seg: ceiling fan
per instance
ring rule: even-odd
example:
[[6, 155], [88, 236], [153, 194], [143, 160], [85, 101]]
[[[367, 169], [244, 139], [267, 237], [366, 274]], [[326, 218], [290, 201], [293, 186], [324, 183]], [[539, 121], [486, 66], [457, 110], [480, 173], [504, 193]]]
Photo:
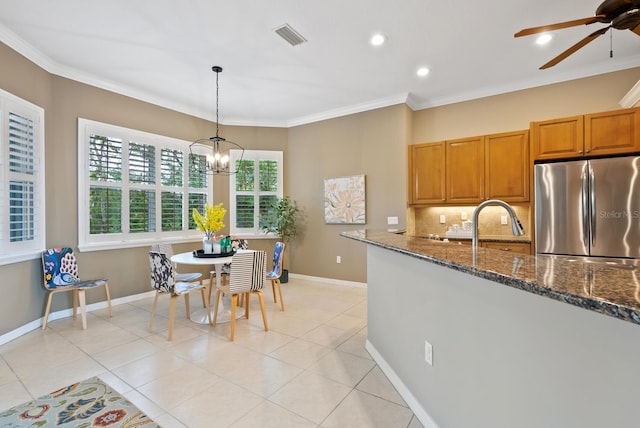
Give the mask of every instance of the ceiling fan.
[[611, 24], [592, 33], [539, 68], [544, 69], [554, 66], [578, 50], [605, 33], [611, 28], [622, 30], [628, 29], [640, 36], [640, 0], [604, 0], [597, 9], [594, 16], [586, 18], [543, 26], [524, 29], [514, 34], [514, 37], [520, 37], [560, 29], [582, 25], [587, 25], [595, 23], [608, 23]]

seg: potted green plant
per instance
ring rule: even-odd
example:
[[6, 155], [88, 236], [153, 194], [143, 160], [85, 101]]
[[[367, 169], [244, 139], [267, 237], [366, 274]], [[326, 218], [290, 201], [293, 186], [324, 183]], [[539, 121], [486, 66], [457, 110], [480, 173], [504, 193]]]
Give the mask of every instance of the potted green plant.
[[[260, 226], [264, 232], [274, 234], [288, 247], [289, 243], [296, 235], [298, 231], [297, 227], [297, 223], [301, 214], [301, 210], [295, 201], [288, 196], [277, 200], [260, 218]], [[283, 271], [280, 280], [281, 284], [288, 282], [288, 270], [283, 268]]]

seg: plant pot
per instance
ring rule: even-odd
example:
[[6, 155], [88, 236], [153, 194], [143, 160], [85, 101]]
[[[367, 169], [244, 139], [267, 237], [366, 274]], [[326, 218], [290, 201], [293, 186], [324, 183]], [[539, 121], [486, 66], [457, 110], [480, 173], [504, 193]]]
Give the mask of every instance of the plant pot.
[[288, 271], [287, 269], [283, 269], [282, 273], [280, 277], [280, 283], [288, 283]]

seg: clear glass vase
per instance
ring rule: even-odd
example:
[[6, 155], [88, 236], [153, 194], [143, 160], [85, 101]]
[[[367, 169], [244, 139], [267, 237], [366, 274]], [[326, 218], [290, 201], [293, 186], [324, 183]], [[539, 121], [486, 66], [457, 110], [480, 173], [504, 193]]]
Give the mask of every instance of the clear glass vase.
[[208, 254], [214, 253], [213, 252], [213, 242], [205, 235], [203, 238], [203, 253]]

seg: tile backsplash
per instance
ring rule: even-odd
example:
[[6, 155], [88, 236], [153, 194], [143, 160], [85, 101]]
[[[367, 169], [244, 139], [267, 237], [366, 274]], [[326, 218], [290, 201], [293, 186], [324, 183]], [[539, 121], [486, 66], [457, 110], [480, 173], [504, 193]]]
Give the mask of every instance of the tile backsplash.
[[[439, 207], [417, 207], [408, 209], [408, 216], [414, 219], [408, 219], [407, 224], [412, 225], [415, 229], [412, 234], [419, 236], [426, 236], [430, 234], [437, 234], [443, 237], [449, 226], [456, 224], [461, 226], [463, 221], [463, 213], [465, 213], [467, 220], [471, 220], [475, 206], [443, 206]], [[511, 225], [511, 220], [504, 208], [497, 206], [488, 206], [482, 210], [479, 216], [479, 236], [513, 236]], [[530, 213], [529, 204], [525, 205], [512, 205], [512, 206], [524, 228], [526, 237], [531, 236]], [[500, 224], [502, 215], [507, 215], [508, 220], [506, 225]], [[445, 217], [445, 224], [440, 224], [440, 218], [443, 214]], [[413, 232], [410, 227], [409, 233]]]

